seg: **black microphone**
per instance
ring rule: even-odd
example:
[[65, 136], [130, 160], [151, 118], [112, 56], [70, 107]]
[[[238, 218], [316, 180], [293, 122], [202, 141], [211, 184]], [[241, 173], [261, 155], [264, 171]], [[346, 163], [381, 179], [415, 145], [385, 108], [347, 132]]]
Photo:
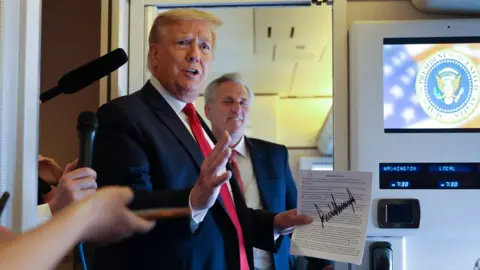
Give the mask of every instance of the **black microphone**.
[[75, 93], [116, 70], [127, 62], [128, 58], [124, 50], [120, 48], [112, 51], [68, 73], [63, 75], [58, 82], [58, 85], [44, 92], [40, 96], [40, 101], [43, 103], [53, 98], [62, 93], [65, 94], [70, 94]]
[[[95, 113], [93, 112], [87, 111], [80, 113], [77, 119], [77, 131], [79, 142], [79, 158], [77, 168], [81, 168], [85, 167], [92, 168], [93, 146], [95, 135], [98, 125], [98, 121]], [[77, 262], [76, 254], [79, 258], [82, 265], [83, 270], [88, 270], [87, 262], [85, 256], [82, 243], [79, 243], [75, 248], [74, 261]]]
[[77, 121], [77, 130], [79, 141], [79, 157], [78, 164], [77, 168], [87, 167], [91, 168], [92, 164], [92, 158], [93, 146], [96, 130], [98, 126], [97, 118], [95, 113], [86, 111], [79, 114]]

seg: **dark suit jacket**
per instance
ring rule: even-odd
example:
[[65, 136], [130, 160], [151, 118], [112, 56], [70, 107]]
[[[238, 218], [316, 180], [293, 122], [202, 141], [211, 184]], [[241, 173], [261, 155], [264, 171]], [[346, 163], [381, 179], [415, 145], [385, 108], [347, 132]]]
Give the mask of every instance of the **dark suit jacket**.
[[[148, 81], [141, 90], [130, 95], [116, 99], [102, 106], [97, 113], [99, 123], [94, 146], [93, 168], [97, 173], [97, 180], [99, 187], [110, 185], [120, 185], [132, 187], [136, 192], [132, 208], [138, 209], [180, 206], [185, 207], [189, 205], [189, 194], [199, 175], [201, 164], [204, 158], [195, 140], [177, 115], [157, 90]], [[239, 269], [239, 259], [238, 242], [235, 229], [226, 212], [219, 197], [193, 235], [190, 226], [190, 217], [158, 221], [154, 229], [146, 235], [138, 235], [117, 244], [96, 249], [93, 264], [93, 270], [114, 269], [145, 269], [180, 270], [184, 269], [201, 270], [205, 269], [234, 270]], [[261, 211], [255, 211], [246, 207], [236, 180], [233, 177], [230, 181], [240, 222], [245, 236], [245, 245], [250, 265], [253, 269], [252, 246], [275, 252], [282, 241], [282, 237], [274, 243], [273, 234], [273, 224], [274, 214]], [[215, 140], [208, 127], [201, 119], [203, 127], [213, 141]]]
[[[278, 213], [297, 208], [297, 189], [289, 166], [288, 151], [285, 146], [261, 140], [246, 137], [245, 142], [250, 155], [251, 160], [259, 190], [259, 192], [264, 209], [268, 211]], [[295, 269], [295, 262], [294, 257], [290, 255], [290, 238], [285, 236], [277, 253], [273, 254], [275, 266], [275, 270], [286, 270]], [[321, 269], [332, 262], [320, 259], [308, 258], [308, 265], [309, 269]]]

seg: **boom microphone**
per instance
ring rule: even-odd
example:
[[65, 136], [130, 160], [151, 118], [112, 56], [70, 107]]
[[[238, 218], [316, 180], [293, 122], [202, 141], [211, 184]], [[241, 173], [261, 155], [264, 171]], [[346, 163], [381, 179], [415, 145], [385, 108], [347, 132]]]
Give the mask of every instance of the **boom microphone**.
[[43, 103], [53, 98], [62, 93], [65, 94], [70, 94], [75, 93], [116, 70], [128, 61], [128, 57], [123, 49], [119, 48], [109, 53], [82, 66], [62, 76], [58, 82], [58, 85], [44, 92], [40, 96], [40, 101]]
[[93, 146], [96, 130], [98, 126], [98, 121], [95, 113], [89, 111], [80, 113], [77, 120], [77, 130], [79, 141], [79, 157], [78, 164], [77, 168], [88, 167], [92, 167], [92, 158]]

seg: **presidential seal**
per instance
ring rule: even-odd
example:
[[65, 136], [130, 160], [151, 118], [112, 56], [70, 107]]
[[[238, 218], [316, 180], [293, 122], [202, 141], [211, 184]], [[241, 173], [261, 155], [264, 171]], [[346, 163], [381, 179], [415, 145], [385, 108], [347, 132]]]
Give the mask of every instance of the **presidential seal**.
[[463, 121], [475, 111], [480, 101], [480, 80], [476, 64], [464, 54], [453, 50], [442, 50], [428, 57], [420, 67], [416, 80], [416, 93], [418, 102], [427, 115], [440, 122], [453, 124]]

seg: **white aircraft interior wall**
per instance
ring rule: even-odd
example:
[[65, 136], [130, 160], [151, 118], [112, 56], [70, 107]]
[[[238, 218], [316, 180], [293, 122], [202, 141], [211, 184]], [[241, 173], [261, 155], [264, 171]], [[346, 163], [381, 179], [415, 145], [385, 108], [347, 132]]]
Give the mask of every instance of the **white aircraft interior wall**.
[[[383, 38], [450, 37], [480, 36], [479, 20], [471, 19], [463, 20], [440, 20], [389, 22], [359, 22], [351, 25], [349, 42], [350, 80], [350, 156], [351, 170], [373, 171], [372, 198], [372, 212], [370, 217], [367, 235], [368, 239], [380, 239], [406, 242], [404, 250], [396, 250], [394, 257], [400, 256], [404, 262], [395, 265], [393, 269], [406, 269], [410, 270], [437, 269], [446, 270], [471, 269], [480, 255], [480, 231], [478, 226], [480, 219], [476, 204], [478, 200], [479, 191], [474, 189], [445, 190], [433, 189], [380, 189], [379, 176], [379, 163], [430, 162], [434, 163], [449, 162], [478, 162], [480, 158], [479, 133], [384, 133], [384, 114], [387, 110], [384, 106], [384, 73]], [[419, 200], [421, 212], [420, 225], [418, 229], [382, 229], [377, 226], [377, 200], [386, 198], [411, 198]], [[416, 79], [416, 74], [393, 74], [407, 81]], [[387, 89], [386, 91], [397, 91], [398, 98], [411, 98], [397, 89]], [[364, 264], [369, 256], [367, 251], [364, 256]], [[394, 113], [403, 113], [394, 109]], [[402, 54], [397, 60], [402, 61]]]

